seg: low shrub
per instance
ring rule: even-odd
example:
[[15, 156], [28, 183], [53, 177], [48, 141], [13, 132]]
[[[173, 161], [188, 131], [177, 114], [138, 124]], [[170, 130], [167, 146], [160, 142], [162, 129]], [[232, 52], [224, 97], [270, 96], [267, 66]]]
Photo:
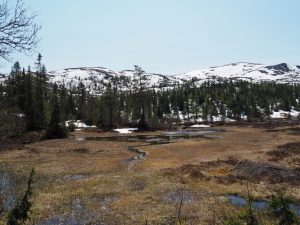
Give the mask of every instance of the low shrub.
[[133, 177], [130, 181], [130, 187], [131, 191], [140, 191], [144, 190], [147, 184], [147, 182], [146, 178], [142, 176], [137, 176], [139, 177]]
[[67, 128], [66, 127], [62, 127], [58, 126], [56, 127], [51, 127], [47, 129], [46, 136], [47, 139], [61, 139], [66, 138], [68, 137], [68, 133], [69, 133]]

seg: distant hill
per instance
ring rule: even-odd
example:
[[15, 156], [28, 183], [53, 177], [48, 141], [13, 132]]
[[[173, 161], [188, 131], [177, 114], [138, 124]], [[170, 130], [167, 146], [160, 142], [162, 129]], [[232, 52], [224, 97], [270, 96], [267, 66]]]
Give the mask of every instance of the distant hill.
[[[266, 82], [289, 83], [300, 83], [300, 66], [283, 63], [275, 65], [267, 65], [252, 63], [239, 62], [221, 66], [212, 67], [205, 69], [197, 70], [181, 74], [168, 74], [170, 75], [151, 73], [146, 73], [146, 77], [148, 78], [147, 85], [150, 88], [171, 88], [178, 84], [182, 84], [186, 82], [192, 82], [198, 85], [208, 80], [222, 81], [222, 79], [241, 80], [246, 80], [254, 82]], [[88, 90], [94, 93], [100, 93], [104, 91], [107, 84], [114, 79], [117, 83], [120, 89], [126, 90], [132, 88], [132, 81], [135, 76], [133, 70], [126, 70], [118, 72], [102, 67], [81, 67], [77, 68], [71, 68], [48, 72], [50, 81], [59, 83], [60, 84], [64, 83], [69, 87], [73, 87], [77, 86], [79, 82], [83, 82]]]

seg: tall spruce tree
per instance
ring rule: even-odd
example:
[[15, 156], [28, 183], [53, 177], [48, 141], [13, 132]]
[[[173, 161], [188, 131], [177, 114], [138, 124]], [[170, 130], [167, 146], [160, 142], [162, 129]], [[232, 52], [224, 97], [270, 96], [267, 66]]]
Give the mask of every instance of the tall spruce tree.
[[50, 122], [48, 126], [47, 133], [47, 138], [52, 139], [60, 138], [64, 138], [67, 137], [67, 131], [64, 125], [61, 120], [60, 109], [59, 101], [58, 96], [58, 88], [57, 84], [54, 84], [53, 88], [52, 99], [52, 112]]
[[136, 65], [134, 67], [134, 71], [135, 79], [133, 80], [134, 84], [134, 90], [137, 95], [137, 100], [136, 104], [138, 105], [139, 113], [139, 117], [138, 126], [140, 130], [146, 130], [148, 129], [148, 125], [146, 119], [145, 104], [145, 91], [147, 83], [147, 78], [145, 74], [145, 71], [142, 70], [142, 68]]
[[24, 106], [24, 110], [26, 122], [27, 130], [30, 131], [34, 130], [36, 128], [35, 121], [34, 105], [33, 100], [33, 90], [32, 92], [33, 84], [33, 78], [32, 73], [30, 68], [29, 66], [27, 72], [25, 75], [25, 85]]
[[46, 128], [45, 106], [46, 78], [46, 73], [44, 65], [42, 63], [42, 58], [41, 54], [39, 54], [37, 59], [36, 66], [35, 80], [34, 99], [35, 127], [36, 130], [41, 130]]
[[83, 82], [80, 82], [77, 88], [78, 97], [77, 106], [77, 119], [80, 120], [84, 120], [86, 117], [86, 98], [87, 93], [86, 92], [86, 88]]

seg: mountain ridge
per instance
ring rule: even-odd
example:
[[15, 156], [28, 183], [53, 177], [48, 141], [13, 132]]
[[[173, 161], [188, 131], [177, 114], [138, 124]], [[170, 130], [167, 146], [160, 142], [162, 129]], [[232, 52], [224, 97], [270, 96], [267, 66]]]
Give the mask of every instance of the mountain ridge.
[[[293, 84], [296, 83], [300, 83], [300, 65], [290, 65], [286, 63], [282, 63], [274, 65], [266, 65], [258, 63], [238, 62], [222, 65], [224, 66], [215, 66], [204, 69], [196, 70], [180, 74], [173, 74], [145, 73], [147, 80], [146, 85], [150, 88], [171, 88], [179, 84], [183, 84], [187, 82], [192, 82], [197, 86], [208, 80], [213, 80], [220, 81], [225, 79], [236, 80], [245, 80], [253, 82], [272, 82]], [[64, 84], [70, 87], [74, 87], [81, 82], [84, 83], [87, 89], [94, 93], [100, 93], [104, 91], [106, 86], [115, 78], [118, 80], [120, 89], [125, 90], [132, 88], [132, 82], [135, 76], [134, 70], [124, 70], [117, 72], [107, 68], [97, 66], [99, 67], [81, 67], [69, 68], [48, 72], [49, 77], [51, 82], [55, 82], [59, 84]]]
[[[244, 80], [257, 83], [264, 82], [271, 82], [291, 84], [300, 84], [300, 65], [290, 65], [286, 63], [282, 63], [273, 65], [267, 65], [258, 63], [238, 62], [198, 70], [194, 70], [186, 73], [176, 74], [165, 74], [144, 72], [147, 79], [145, 83], [148, 88], [160, 89], [171, 88], [189, 82], [199, 86], [206, 81], [213, 80], [217, 82], [221, 82], [224, 80]], [[64, 84], [68, 88], [75, 88], [82, 82], [90, 93], [96, 94], [100, 94], [104, 92], [109, 83], [116, 82], [120, 90], [128, 90], [134, 88], [134, 80], [136, 77], [133, 70], [128, 69], [117, 72], [101, 66], [94, 67], [75, 67], [58, 70], [47, 72], [50, 82], [59, 84], [60, 85]], [[0, 82], [6, 79], [7, 75], [2, 75], [0, 78]]]

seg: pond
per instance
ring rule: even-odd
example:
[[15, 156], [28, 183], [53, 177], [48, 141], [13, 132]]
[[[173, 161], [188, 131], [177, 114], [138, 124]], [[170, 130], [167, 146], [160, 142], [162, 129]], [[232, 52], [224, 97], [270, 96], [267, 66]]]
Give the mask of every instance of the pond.
[[138, 142], [142, 142], [151, 145], [157, 145], [173, 143], [177, 141], [196, 138], [213, 138], [206, 135], [209, 135], [217, 132], [221, 132], [218, 130], [202, 130], [192, 129], [190, 130], [185, 130], [166, 132], [161, 132], [160, 134], [154, 135], [143, 135], [139, 134], [135, 135], [118, 135], [102, 137], [87, 137], [86, 140], [99, 141], [116, 141], [133, 142], [131, 143]]
[[[227, 197], [229, 201], [233, 206], [240, 207], [245, 207], [247, 204], [247, 200], [244, 198], [240, 196], [236, 195], [228, 195], [225, 197]], [[257, 200], [252, 203], [252, 207], [255, 209], [260, 210], [267, 210], [269, 206], [269, 202], [266, 200]], [[297, 216], [300, 216], [300, 205], [290, 204], [290, 208], [295, 212]]]

